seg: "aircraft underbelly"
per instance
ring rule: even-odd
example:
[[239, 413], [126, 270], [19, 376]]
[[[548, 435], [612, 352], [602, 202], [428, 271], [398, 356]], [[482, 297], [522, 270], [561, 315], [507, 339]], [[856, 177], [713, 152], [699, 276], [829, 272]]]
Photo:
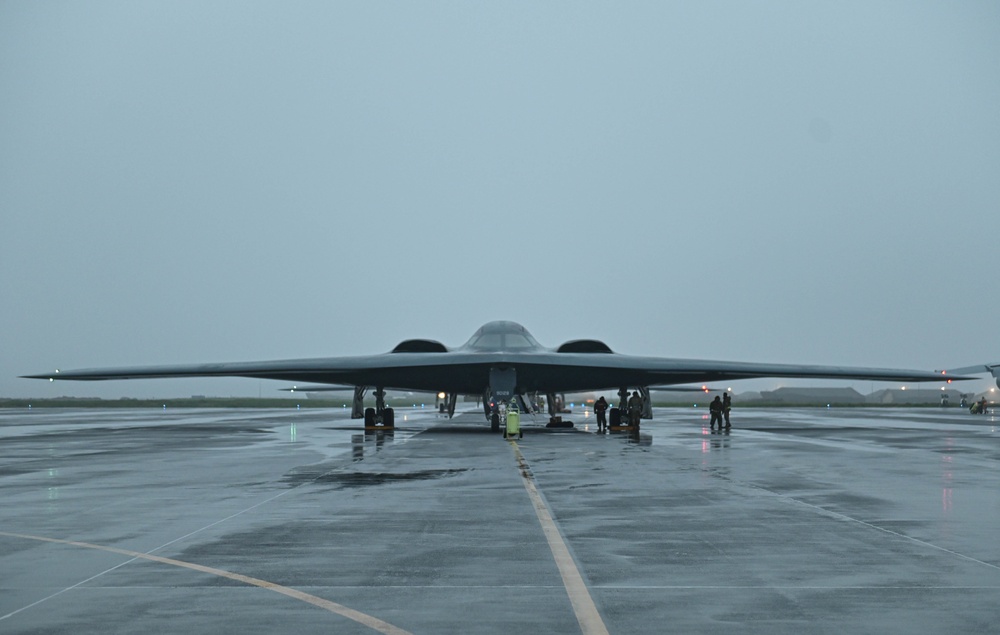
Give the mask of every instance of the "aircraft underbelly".
[[634, 370], [594, 366], [580, 367], [540, 364], [483, 364], [457, 366], [447, 365], [403, 368], [331, 373], [290, 378], [296, 381], [314, 381], [374, 386], [381, 386], [391, 389], [425, 391], [444, 391], [465, 394], [480, 394], [490, 386], [491, 373], [496, 369], [514, 369], [516, 373], [516, 393], [544, 392], [565, 392], [648, 385], [663, 383], [677, 383], [701, 380], [703, 376], [664, 377]]

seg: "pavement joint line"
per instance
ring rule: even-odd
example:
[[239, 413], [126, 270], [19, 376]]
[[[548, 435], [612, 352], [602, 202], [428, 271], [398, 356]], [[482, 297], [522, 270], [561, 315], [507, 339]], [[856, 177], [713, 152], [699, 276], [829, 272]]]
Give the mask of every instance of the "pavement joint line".
[[858, 524], [914, 543], [952, 555], [956, 557], [994, 569], [1000, 570], [1000, 566], [990, 563], [932, 543], [883, 527], [838, 512], [832, 511], [797, 499], [782, 496], [801, 505], [818, 510], [834, 518], [844, 521]]
[[[4, 620], [41, 604], [107, 574], [136, 560], [136, 558], [132, 558], [116, 565], [60, 590], [3, 615], [0, 615], [0, 621]], [[5, 532], [0, 532], [0, 535], [5, 535], [17, 537], [27, 536]]]
[[1000, 570], [1000, 565], [995, 564], [978, 559], [930, 542], [889, 529], [842, 513], [827, 509], [822, 507], [750, 482], [738, 480], [715, 472], [714, 476], [732, 483], [761, 491], [792, 504], [800, 505], [832, 518], [846, 522], [857, 524], [925, 547], [943, 552], [968, 561], [994, 569]]
[[[130, 562], [136, 559], [142, 559], [178, 567], [185, 568], [229, 579], [284, 595], [310, 604], [359, 623], [374, 630], [387, 635], [412, 635], [410, 632], [371, 616], [334, 602], [288, 587], [260, 579], [193, 563], [128, 550], [82, 542], [6, 532], [0, 532], [2, 536], [40, 541], [106, 551], [132, 557]], [[86, 579], [49, 597], [54, 596], [84, 584]], [[0, 616], [0, 620], [7, 618], [29, 607], [24, 607], [4, 616]], [[107, 571], [112, 570], [128, 563], [123, 563]], [[89, 579], [103, 575], [106, 571]], [[41, 603], [43, 599], [29, 606]]]
[[[333, 472], [339, 469], [343, 469], [342, 465], [334, 468], [317, 476], [312, 480], [297, 484], [266, 499], [258, 502], [248, 507], [174, 539], [147, 551], [146, 554], [152, 554], [178, 542], [184, 540], [213, 527], [221, 524], [273, 501], [290, 493], [307, 484], [313, 483]], [[110, 569], [97, 575], [100, 576], [114, 569]], [[86, 582], [91, 579], [83, 581]]]
[[534, 484], [534, 478], [530, 468], [515, 440], [510, 438], [509, 442], [516, 456], [523, 484], [529, 496], [558, 569], [583, 635], [610, 635], [568, 548], [562, 537], [546, 502]]

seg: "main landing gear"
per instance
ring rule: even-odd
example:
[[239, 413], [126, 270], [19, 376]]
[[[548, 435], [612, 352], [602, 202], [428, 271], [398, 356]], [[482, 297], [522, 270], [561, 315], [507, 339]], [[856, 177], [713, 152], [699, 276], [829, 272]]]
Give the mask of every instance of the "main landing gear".
[[[385, 405], [385, 390], [381, 387], [377, 387], [374, 393], [376, 405], [375, 409], [370, 407], [363, 410], [364, 425], [366, 430], [394, 430], [394, 409]], [[358, 386], [355, 390], [354, 408], [352, 412], [352, 418], [361, 418], [356, 416], [363, 407], [363, 399], [366, 388]]]

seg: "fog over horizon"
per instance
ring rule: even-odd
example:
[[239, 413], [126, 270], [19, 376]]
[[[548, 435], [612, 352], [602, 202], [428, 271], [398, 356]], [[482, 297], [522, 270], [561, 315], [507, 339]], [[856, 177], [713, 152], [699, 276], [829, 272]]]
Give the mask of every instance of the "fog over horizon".
[[[0, 8], [0, 397], [98, 397], [279, 396], [283, 382], [236, 379], [45, 382], [17, 377], [56, 369], [241, 361], [374, 354], [417, 336], [460, 346], [484, 322], [502, 319], [520, 322], [546, 347], [581, 338], [597, 339], [626, 354], [744, 361], [935, 369], [999, 362], [995, 243], [1000, 230], [1000, 5], [993, 3], [626, 2], [622, 3], [138, 2], [41, 3], [12, 0]], [[794, 383], [764, 380], [733, 385], [737, 392]], [[872, 382], [838, 382], [869, 393]]]

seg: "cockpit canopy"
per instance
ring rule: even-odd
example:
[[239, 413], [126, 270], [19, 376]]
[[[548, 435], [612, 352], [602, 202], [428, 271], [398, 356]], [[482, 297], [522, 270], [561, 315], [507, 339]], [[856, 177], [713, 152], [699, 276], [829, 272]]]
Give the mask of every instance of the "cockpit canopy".
[[494, 321], [483, 326], [477, 330], [463, 348], [474, 350], [489, 351], [506, 351], [511, 350], [522, 351], [541, 348], [541, 346], [522, 325], [510, 321]]

